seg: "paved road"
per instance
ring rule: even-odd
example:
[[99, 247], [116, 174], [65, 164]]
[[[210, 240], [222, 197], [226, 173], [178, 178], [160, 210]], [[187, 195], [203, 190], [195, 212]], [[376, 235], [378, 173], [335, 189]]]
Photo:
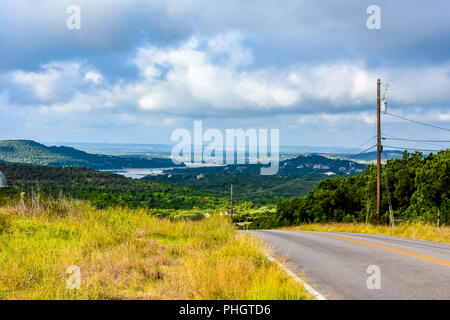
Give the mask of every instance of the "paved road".
[[[261, 230], [253, 233], [272, 246], [277, 256], [285, 258], [287, 266], [296, 273], [304, 272], [304, 277], [307, 283], [328, 299], [450, 299], [450, 245], [441, 243], [386, 236], [343, 233], [301, 232], [297, 231]], [[381, 289], [368, 289], [367, 280], [372, 275], [367, 273], [367, 268], [372, 265], [380, 267]]]

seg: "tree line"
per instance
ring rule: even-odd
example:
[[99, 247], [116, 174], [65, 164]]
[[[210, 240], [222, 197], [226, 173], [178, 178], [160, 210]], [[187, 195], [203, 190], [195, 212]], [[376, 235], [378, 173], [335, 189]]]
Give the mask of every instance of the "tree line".
[[[435, 223], [437, 219], [437, 213], [440, 212], [441, 222], [445, 224], [450, 222], [450, 150], [444, 150], [435, 154], [431, 153], [425, 157], [419, 152], [412, 153], [404, 152], [402, 158], [398, 159], [388, 160], [382, 169], [382, 212], [381, 223], [389, 223], [389, 201], [393, 209], [395, 220], [418, 220]], [[299, 224], [310, 222], [376, 222], [376, 165], [369, 165], [362, 175], [327, 179], [322, 181], [306, 195], [283, 201], [278, 204], [276, 214], [255, 219], [253, 227], [268, 227]]]
[[208, 208], [222, 206], [227, 201], [209, 192], [193, 189], [185, 186], [173, 185], [168, 183], [133, 179], [109, 172], [102, 172], [86, 168], [37, 166], [29, 165], [9, 164], [0, 162], [0, 169], [5, 175], [11, 187], [1, 192], [8, 197], [19, 197], [22, 192], [29, 194], [35, 191], [47, 196], [57, 197], [61, 194], [69, 198], [88, 200], [98, 208], [104, 208], [110, 206], [140, 207], [164, 209], [179, 209]]

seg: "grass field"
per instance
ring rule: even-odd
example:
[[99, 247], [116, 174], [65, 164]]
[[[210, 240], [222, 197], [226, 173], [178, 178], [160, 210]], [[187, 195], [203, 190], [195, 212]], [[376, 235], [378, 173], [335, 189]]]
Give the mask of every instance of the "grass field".
[[[12, 205], [0, 207], [0, 299], [309, 299], [301, 286], [289, 277], [275, 264], [267, 260], [263, 252], [267, 250], [260, 241], [247, 234], [238, 234], [227, 219], [216, 216], [195, 221], [161, 219], [148, 215], [146, 211], [121, 208], [97, 210], [85, 202], [58, 199], [40, 204], [36, 202], [32, 205]], [[67, 280], [72, 278], [78, 266], [81, 277], [79, 289], [67, 289]], [[69, 266], [77, 266], [70, 271]]]
[[433, 241], [446, 243], [450, 243], [450, 226], [438, 227], [428, 224], [417, 222], [413, 222], [409, 223], [397, 224], [393, 230], [390, 226], [382, 225], [377, 226], [368, 224], [346, 223], [311, 224], [307, 224], [294, 227], [287, 227], [282, 229], [289, 230], [316, 231], [331, 232], [348, 232], [353, 233], [376, 234], [387, 235]]

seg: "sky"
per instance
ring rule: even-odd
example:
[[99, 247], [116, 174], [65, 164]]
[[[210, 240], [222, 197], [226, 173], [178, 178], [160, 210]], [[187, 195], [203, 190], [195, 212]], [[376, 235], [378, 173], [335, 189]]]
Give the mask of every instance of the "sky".
[[[202, 120], [205, 128], [280, 129], [280, 144], [356, 147], [376, 135], [376, 78], [390, 85], [385, 94], [389, 112], [446, 128], [450, 127], [450, 3], [446, 0], [425, 1], [407, 0], [340, 0], [217, 1], [213, 0], [58, 0], [0, 0], [0, 139], [30, 139], [45, 142], [170, 143], [171, 132], [182, 127], [192, 131], [194, 120]], [[383, 114], [381, 127], [386, 135], [422, 140], [450, 140], [449, 131], [421, 126]], [[380, 7], [381, 29], [367, 29], [367, 7], [374, 4]], [[67, 29], [67, 9], [71, 4], [80, 7], [80, 29]], [[444, 143], [422, 144], [391, 141], [391, 145], [439, 149]]]

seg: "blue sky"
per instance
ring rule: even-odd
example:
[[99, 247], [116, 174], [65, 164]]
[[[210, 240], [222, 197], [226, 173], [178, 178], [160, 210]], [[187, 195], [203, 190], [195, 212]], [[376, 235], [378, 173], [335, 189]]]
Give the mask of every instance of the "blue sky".
[[[387, 95], [390, 112], [450, 128], [450, 2], [443, 0], [432, 1], [340, 1], [326, 0], [316, 1], [294, 0], [262, 1], [162, 0], [33, 1], [19, 0], [2, 3], [0, 14], [0, 109], [2, 139], [33, 139], [38, 141], [156, 143], [168, 143], [173, 130], [180, 128], [192, 129], [194, 120], [203, 120], [204, 128], [280, 128], [280, 143], [284, 145], [331, 145], [353, 147], [375, 135], [376, 80], [378, 76], [390, 85]], [[419, 126], [383, 115], [383, 130], [390, 135], [431, 140], [449, 140], [448, 132]], [[381, 8], [381, 30], [370, 30], [366, 27], [367, 7], [373, 3]], [[81, 8], [81, 30], [66, 29], [67, 8], [72, 3]], [[419, 147], [440, 148], [436, 145], [407, 144]]]

